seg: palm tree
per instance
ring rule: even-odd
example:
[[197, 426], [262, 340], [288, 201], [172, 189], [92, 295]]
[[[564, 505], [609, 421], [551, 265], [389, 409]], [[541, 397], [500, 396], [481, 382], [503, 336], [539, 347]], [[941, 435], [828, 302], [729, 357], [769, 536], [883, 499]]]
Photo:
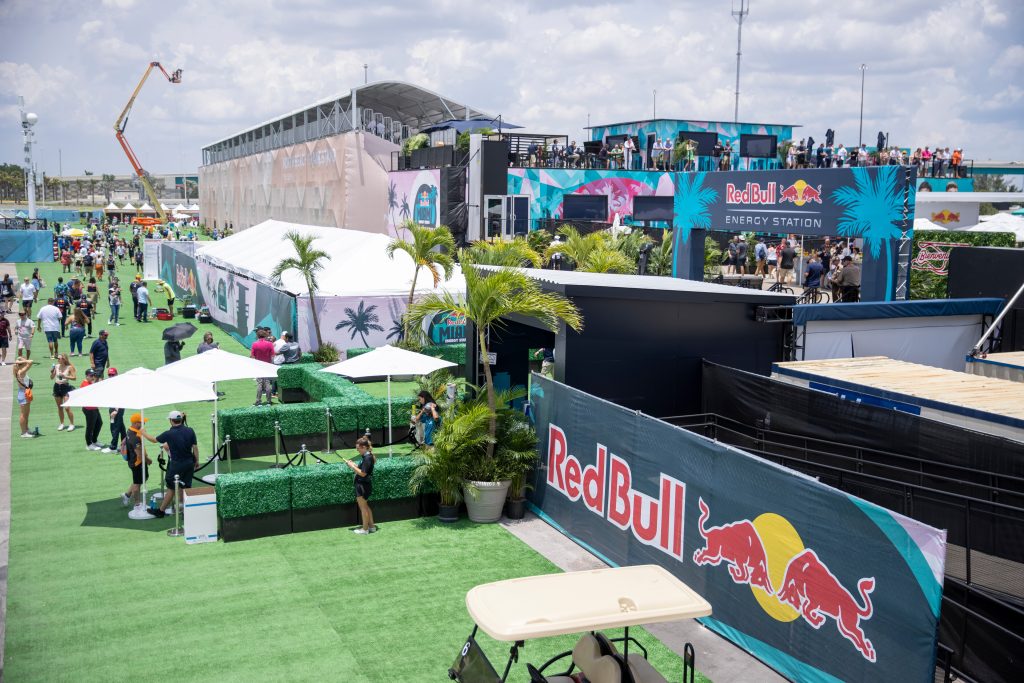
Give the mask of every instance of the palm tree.
[[680, 176], [676, 192], [674, 204], [677, 224], [674, 231], [674, 241], [673, 248], [675, 255], [673, 262], [673, 276], [678, 275], [678, 257], [682, 247], [688, 240], [690, 229], [708, 229], [711, 225], [709, 207], [718, 198], [718, 192], [711, 188], [703, 187], [706, 172], [697, 172]]
[[105, 198], [108, 203], [111, 201], [111, 194], [114, 186], [115, 176], [111, 174], [102, 174], [102, 187], [104, 192]]
[[297, 270], [304, 278], [309, 298], [310, 308], [312, 313], [318, 349], [323, 343], [315, 298], [318, 287], [317, 277], [319, 272], [324, 268], [323, 260], [330, 260], [330, 255], [323, 251], [313, 247], [313, 243], [317, 238], [313, 235], [304, 235], [294, 230], [286, 233], [285, 237], [291, 244], [296, 256], [287, 257], [278, 262], [271, 274], [271, 278], [276, 285], [281, 286], [281, 277], [287, 270]]
[[885, 247], [887, 265], [886, 300], [891, 299], [893, 275], [892, 250], [887, 247], [887, 241], [901, 236], [900, 224], [904, 221], [903, 208], [904, 198], [898, 175], [903, 169], [898, 166], [882, 166], [878, 167], [851, 167], [856, 187], [844, 186], [832, 192], [832, 200], [846, 209], [837, 223], [837, 230], [840, 235], [847, 237], [863, 236], [866, 251], [876, 258], [880, 255], [880, 251]]
[[471, 263], [485, 265], [516, 267], [541, 267], [543, 261], [541, 256], [531, 247], [525, 239], [517, 237], [511, 240], [502, 240], [493, 242], [481, 241], [473, 244], [460, 252], [460, 261], [464, 263]]
[[[519, 270], [505, 267], [484, 275], [471, 266], [464, 270], [466, 285], [466, 298], [457, 298], [450, 293], [431, 293], [411, 306], [406, 317], [407, 325], [421, 326], [424, 319], [440, 311], [450, 311], [471, 320], [475, 326], [481, 358], [488, 359], [487, 332], [489, 326], [501, 324], [503, 318], [516, 314], [536, 319], [553, 332], [557, 332], [562, 322], [579, 332], [583, 326], [582, 317], [574, 304], [562, 295], [543, 291], [538, 282]], [[487, 446], [487, 458], [494, 456], [494, 439], [497, 433], [496, 415], [497, 401], [490, 365], [485, 361], [483, 365], [485, 375], [488, 406], [491, 412], [488, 434], [491, 441]]]
[[394, 182], [390, 182], [388, 190], [388, 200], [389, 214], [388, 212], [389, 220], [393, 221], [393, 216], [394, 210], [398, 207], [397, 192], [397, 188]]
[[582, 236], [575, 227], [570, 225], [564, 225], [557, 229], [558, 235], [564, 239], [560, 241], [551, 243], [545, 251], [544, 256], [548, 262], [555, 253], [561, 253], [563, 257], [569, 260], [577, 267], [584, 262], [591, 252], [608, 246], [606, 234], [599, 232], [594, 232]]
[[664, 235], [661, 243], [651, 250], [649, 257], [647, 272], [649, 275], [662, 276], [671, 276], [673, 255], [672, 246], [673, 241], [671, 235]]
[[386, 337], [387, 340], [395, 339], [396, 342], [401, 342], [405, 337], [405, 330], [403, 321], [400, 319], [395, 319]]
[[[433, 286], [436, 288], [442, 279], [446, 280], [450, 278], [453, 272], [455, 263], [450, 255], [455, 249], [455, 243], [449, 228], [443, 225], [436, 228], [418, 225], [410, 221], [406, 221], [403, 227], [411, 237], [411, 241], [393, 239], [386, 248], [387, 255], [393, 259], [395, 251], [402, 251], [410, 256], [414, 265], [414, 272], [408, 300], [408, 308], [413, 305], [419, 270], [426, 267], [433, 279]], [[408, 325], [404, 336], [410, 337]]]
[[577, 270], [582, 272], [603, 273], [617, 273], [621, 274], [634, 273], [636, 269], [635, 262], [630, 260], [625, 254], [618, 250], [606, 247], [601, 247], [590, 252], [582, 263], [578, 265]]
[[371, 331], [384, 331], [383, 327], [378, 324], [379, 318], [375, 312], [377, 305], [371, 305], [365, 308], [365, 302], [360, 301], [357, 310], [346, 308], [345, 312], [347, 319], [337, 324], [335, 329], [340, 330], [346, 328], [350, 328], [350, 338], [355, 340], [356, 334], [360, 335], [364, 347], [369, 346], [366, 337]]

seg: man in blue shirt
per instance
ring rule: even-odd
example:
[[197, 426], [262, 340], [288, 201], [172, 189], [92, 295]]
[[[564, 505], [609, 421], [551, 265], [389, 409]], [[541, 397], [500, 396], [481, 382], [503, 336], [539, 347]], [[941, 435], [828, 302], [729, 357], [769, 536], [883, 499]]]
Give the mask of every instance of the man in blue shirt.
[[823, 271], [823, 267], [816, 255], [810, 257], [804, 273], [804, 282], [803, 284], [805, 289], [815, 289], [820, 288]]
[[97, 374], [97, 381], [99, 381], [104, 377], [105, 369], [109, 362], [108, 334], [106, 330], [100, 330], [97, 339], [93, 341], [89, 351], [91, 367]]
[[[179, 488], [183, 490], [192, 486], [193, 475], [198, 466], [198, 446], [195, 432], [184, 424], [185, 416], [180, 411], [174, 410], [167, 415], [171, 426], [168, 430], [154, 437], [142, 430], [138, 434], [153, 443], [160, 443], [169, 456], [165, 481], [167, 490], [159, 507], [149, 511], [157, 517], [164, 517], [166, 509], [174, 496], [175, 475], [179, 477]], [[174, 505], [180, 505], [180, 501], [176, 501]]]

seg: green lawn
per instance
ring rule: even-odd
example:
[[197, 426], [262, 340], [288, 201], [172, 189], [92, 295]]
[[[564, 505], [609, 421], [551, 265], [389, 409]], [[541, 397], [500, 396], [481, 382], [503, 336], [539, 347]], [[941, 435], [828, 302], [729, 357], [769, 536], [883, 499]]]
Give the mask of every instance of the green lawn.
[[[442, 525], [431, 519], [383, 524], [378, 534], [362, 538], [342, 529], [241, 542], [190, 546], [164, 535], [172, 520], [130, 521], [117, 496], [131, 483], [128, 468], [118, 455], [86, 451], [83, 432], [59, 433], [50, 388], [45, 338], [37, 334], [32, 353], [43, 362], [30, 373], [38, 384], [30, 425], [41, 427], [41, 439], [12, 438], [12, 508], [5, 678], [10, 681], [104, 681], [169, 677], [179, 680], [262, 681], [297, 680], [408, 682], [447, 680], [446, 672], [472, 626], [464, 606], [465, 592], [478, 583], [557, 570], [553, 565], [497, 525]], [[161, 323], [138, 324], [128, 316], [122, 327], [111, 329], [111, 359], [120, 370], [162, 364]], [[189, 415], [206, 456], [210, 451], [210, 404], [176, 405]], [[680, 660], [649, 635], [637, 630], [658, 668], [678, 679]], [[528, 642], [523, 659], [537, 663], [572, 646], [572, 637]], [[256, 393], [252, 381], [223, 382], [223, 408], [248, 404]], [[482, 638], [483, 646], [500, 669], [508, 646]], [[212, 330], [224, 349], [245, 353], [244, 348], [211, 326], [200, 326]], [[55, 284], [60, 265], [48, 264], [40, 268], [47, 285]], [[163, 428], [168, 407], [152, 411], [151, 430]], [[264, 467], [267, 463], [249, 459], [236, 467]], [[529, 680], [522, 665], [509, 680]], [[192, 339], [184, 353], [192, 354], [199, 339]]]

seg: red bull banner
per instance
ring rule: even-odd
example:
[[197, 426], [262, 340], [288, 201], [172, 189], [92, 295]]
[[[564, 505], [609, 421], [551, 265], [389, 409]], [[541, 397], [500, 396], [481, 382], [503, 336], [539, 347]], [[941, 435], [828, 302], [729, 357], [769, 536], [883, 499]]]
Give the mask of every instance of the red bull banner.
[[766, 236], [773, 245], [783, 238], [793, 239], [798, 248], [800, 236], [828, 236], [838, 239], [857, 239], [863, 248], [861, 299], [867, 301], [893, 300], [899, 267], [898, 243], [904, 231], [911, 233], [914, 219], [916, 170], [901, 166], [683, 173], [674, 174], [674, 276], [695, 279], [703, 279], [703, 248], [706, 231], [713, 230], [735, 233], [756, 233]]
[[931, 681], [933, 676], [945, 554], [946, 533], [832, 488], [806, 476], [632, 410], [628, 410], [535, 374], [531, 394], [541, 462], [530, 499], [544, 518], [617, 566], [657, 562], [710, 601], [714, 612], [704, 623], [786, 676], [797, 681]]

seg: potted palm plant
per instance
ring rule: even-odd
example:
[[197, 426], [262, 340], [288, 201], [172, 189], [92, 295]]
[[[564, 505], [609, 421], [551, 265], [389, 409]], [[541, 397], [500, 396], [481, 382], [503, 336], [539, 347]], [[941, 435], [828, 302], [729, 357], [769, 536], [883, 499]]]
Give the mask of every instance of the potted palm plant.
[[499, 417], [497, 452], [503, 468], [510, 481], [506, 506], [506, 516], [510, 519], [522, 519], [525, 515], [525, 496], [527, 485], [527, 476], [537, 463], [537, 454], [536, 450], [538, 438], [534, 429], [525, 416], [517, 411], [509, 410]]

